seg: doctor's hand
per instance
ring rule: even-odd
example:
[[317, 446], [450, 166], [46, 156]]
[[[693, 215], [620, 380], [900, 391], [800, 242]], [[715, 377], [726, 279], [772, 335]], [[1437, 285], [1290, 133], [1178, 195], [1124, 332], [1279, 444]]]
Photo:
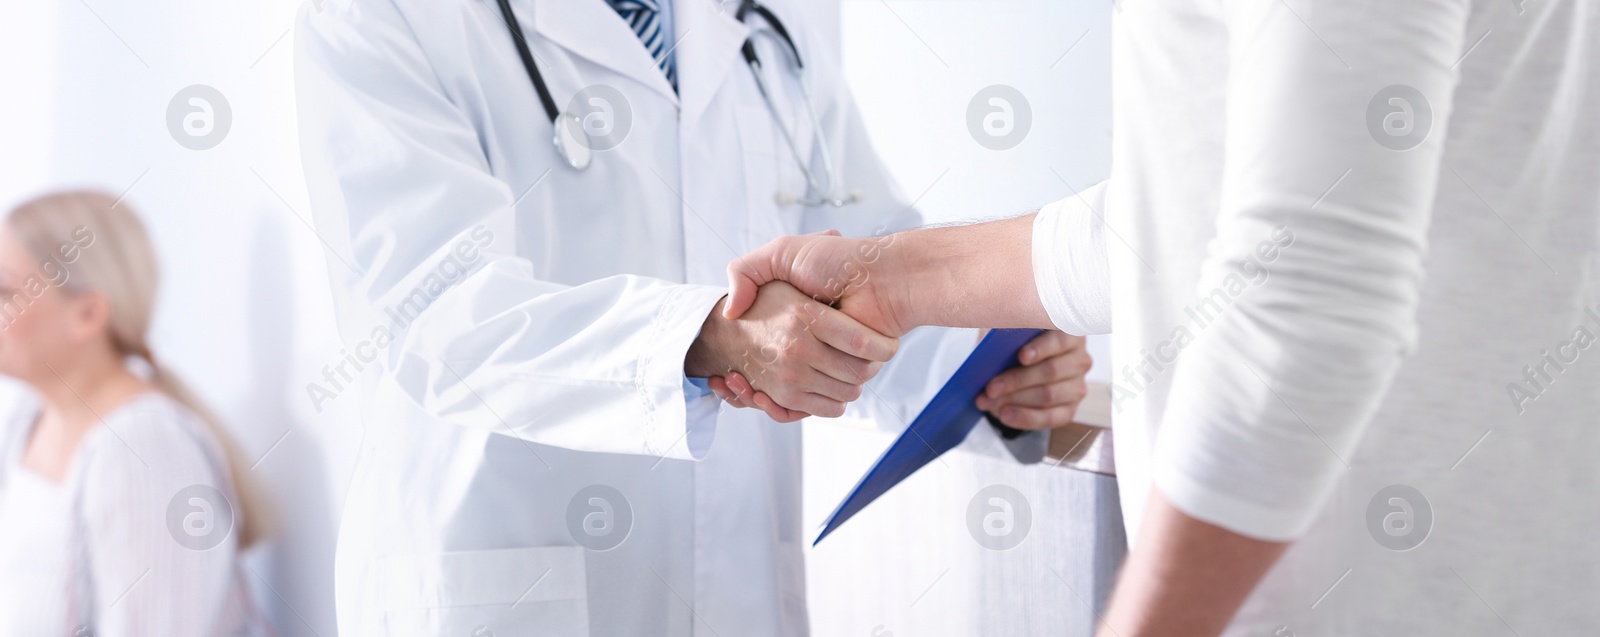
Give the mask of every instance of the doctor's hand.
[[994, 377], [976, 400], [976, 406], [1000, 419], [1005, 424], [1016, 429], [1033, 430], [1059, 428], [1071, 423], [1078, 405], [1088, 393], [1084, 376], [1093, 364], [1085, 346], [1085, 338], [1054, 330], [1047, 330], [1024, 345], [1018, 353], [1020, 364]]
[[726, 392], [726, 385], [714, 377], [740, 375], [753, 390], [763, 394], [763, 410], [781, 422], [793, 422], [807, 415], [835, 417], [843, 414], [845, 404], [860, 398], [862, 387], [897, 350], [899, 339], [885, 336], [824, 303], [818, 302], [787, 283], [775, 282], [761, 287], [736, 319], [725, 317], [725, 297], [707, 318], [684, 360], [686, 376], [713, 378], [713, 390], [737, 406], [747, 406]]

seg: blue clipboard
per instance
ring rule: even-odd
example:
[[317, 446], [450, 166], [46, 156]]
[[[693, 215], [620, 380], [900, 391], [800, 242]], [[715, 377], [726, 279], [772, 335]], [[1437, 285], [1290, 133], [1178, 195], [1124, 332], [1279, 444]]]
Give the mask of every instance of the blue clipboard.
[[974, 402], [992, 377], [1020, 363], [1016, 355], [1022, 346], [1044, 331], [1037, 329], [996, 329], [990, 331], [949, 380], [859, 482], [833, 513], [813, 545], [817, 543], [880, 496], [927, 464], [961, 443], [984, 417]]

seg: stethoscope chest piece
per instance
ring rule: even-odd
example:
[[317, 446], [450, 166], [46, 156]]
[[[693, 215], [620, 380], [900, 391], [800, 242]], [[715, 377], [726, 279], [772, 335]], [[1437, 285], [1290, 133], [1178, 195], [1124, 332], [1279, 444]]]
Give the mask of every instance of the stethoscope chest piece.
[[590, 165], [593, 150], [587, 145], [587, 134], [583, 127], [582, 121], [577, 115], [561, 114], [554, 121], [554, 143], [558, 151], [570, 166], [577, 170], [583, 170]]

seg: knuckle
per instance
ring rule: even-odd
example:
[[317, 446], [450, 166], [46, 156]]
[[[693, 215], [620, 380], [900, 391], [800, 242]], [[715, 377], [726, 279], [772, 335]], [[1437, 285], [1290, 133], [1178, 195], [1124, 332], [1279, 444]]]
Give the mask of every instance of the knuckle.
[[1028, 409], [1019, 409], [1014, 412], [1014, 426], [1021, 428], [1035, 428], [1039, 426], [1039, 419], [1038, 415], [1035, 411]]
[[1002, 374], [991, 380], [983, 387], [982, 393], [991, 397], [998, 397], [996, 390], [996, 385], [1006, 378], [1006, 374]]
[[1051, 407], [1049, 408], [1041, 409], [1038, 414], [1036, 427], [1043, 429], [1057, 427], [1065, 423], [1061, 419], [1062, 407]]
[[782, 329], [776, 341], [779, 345], [780, 349], [786, 353], [793, 353], [806, 339], [802, 339], [798, 336], [805, 333], [803, 326], [797, 321], [791, 320], [789, 326]]
[[849, 340], [849, 344], [852, 352], [866, 352], [870, 342], [869, 337], [864, 333], [860, 331], [855, 331]]
[[867, 371], [867, 379], [869, 380], [877, 375], [881, 370], [884, 364], [884, 362], [872, 361], [867, 363], [866, 367]]
[[1070, 385], [1071, 389], [1069, 401], [1075, 403], [1084, 399], [1087, 395], [1087, 384], [1082, 378]]
[[1066, 377], [1074, 375], [1080, 364], [1074, 358], [1069, 356], [1059, 356], [1052, 359], [1050, 369], [1054, 376], [1059, 377]]
[[1075, 408], [1070, 406], [1065, 406], [1056, 408], [1052, 410], [1053, 418], [1052, 426], [1064, 426], [1072, 421], [1075, 414]]
[[814, 343], [807, 341], [793, 341], [785, 351], [786, 357], [786, 361], [789, 367], [796, 367], [802, 361], [807, 359], [811, 356]]
[[1054, 404], [1070, 400], [1071, 389], [1068, 384], [1055, 383], [1046, 386], [1044, 392], [1047, 403]]

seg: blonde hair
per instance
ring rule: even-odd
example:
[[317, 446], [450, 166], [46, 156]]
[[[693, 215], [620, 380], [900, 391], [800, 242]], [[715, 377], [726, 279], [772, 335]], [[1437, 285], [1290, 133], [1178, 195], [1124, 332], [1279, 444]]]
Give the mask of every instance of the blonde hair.
[[5, 222], [41, 261], [58, 261], [60, 247], [83, 241], [87, 231], [91, 247], [75, 250], [75, 260], [64, 266], [62, 288], [74, 292], [94, 291], [107, 298], [109, 338], [121, 355], [142, 358], [151, 371], [149, 381], [165, 394], [191, 411], [206, 425], [225, 453], [236, 503], [237, 537], [240, 548], [251, 546], [266, 533], [263, 503], [241, 460], [231, 436], [212, 411], [190, 391], [182, 381], [157, 362], [146, 341], [159, 279], [159, 270], [150, 241], [141, 220], [127, 207], [105, 193], [90, 191], [68, 191], [41, 196], [20, 205], [9, 214]]

